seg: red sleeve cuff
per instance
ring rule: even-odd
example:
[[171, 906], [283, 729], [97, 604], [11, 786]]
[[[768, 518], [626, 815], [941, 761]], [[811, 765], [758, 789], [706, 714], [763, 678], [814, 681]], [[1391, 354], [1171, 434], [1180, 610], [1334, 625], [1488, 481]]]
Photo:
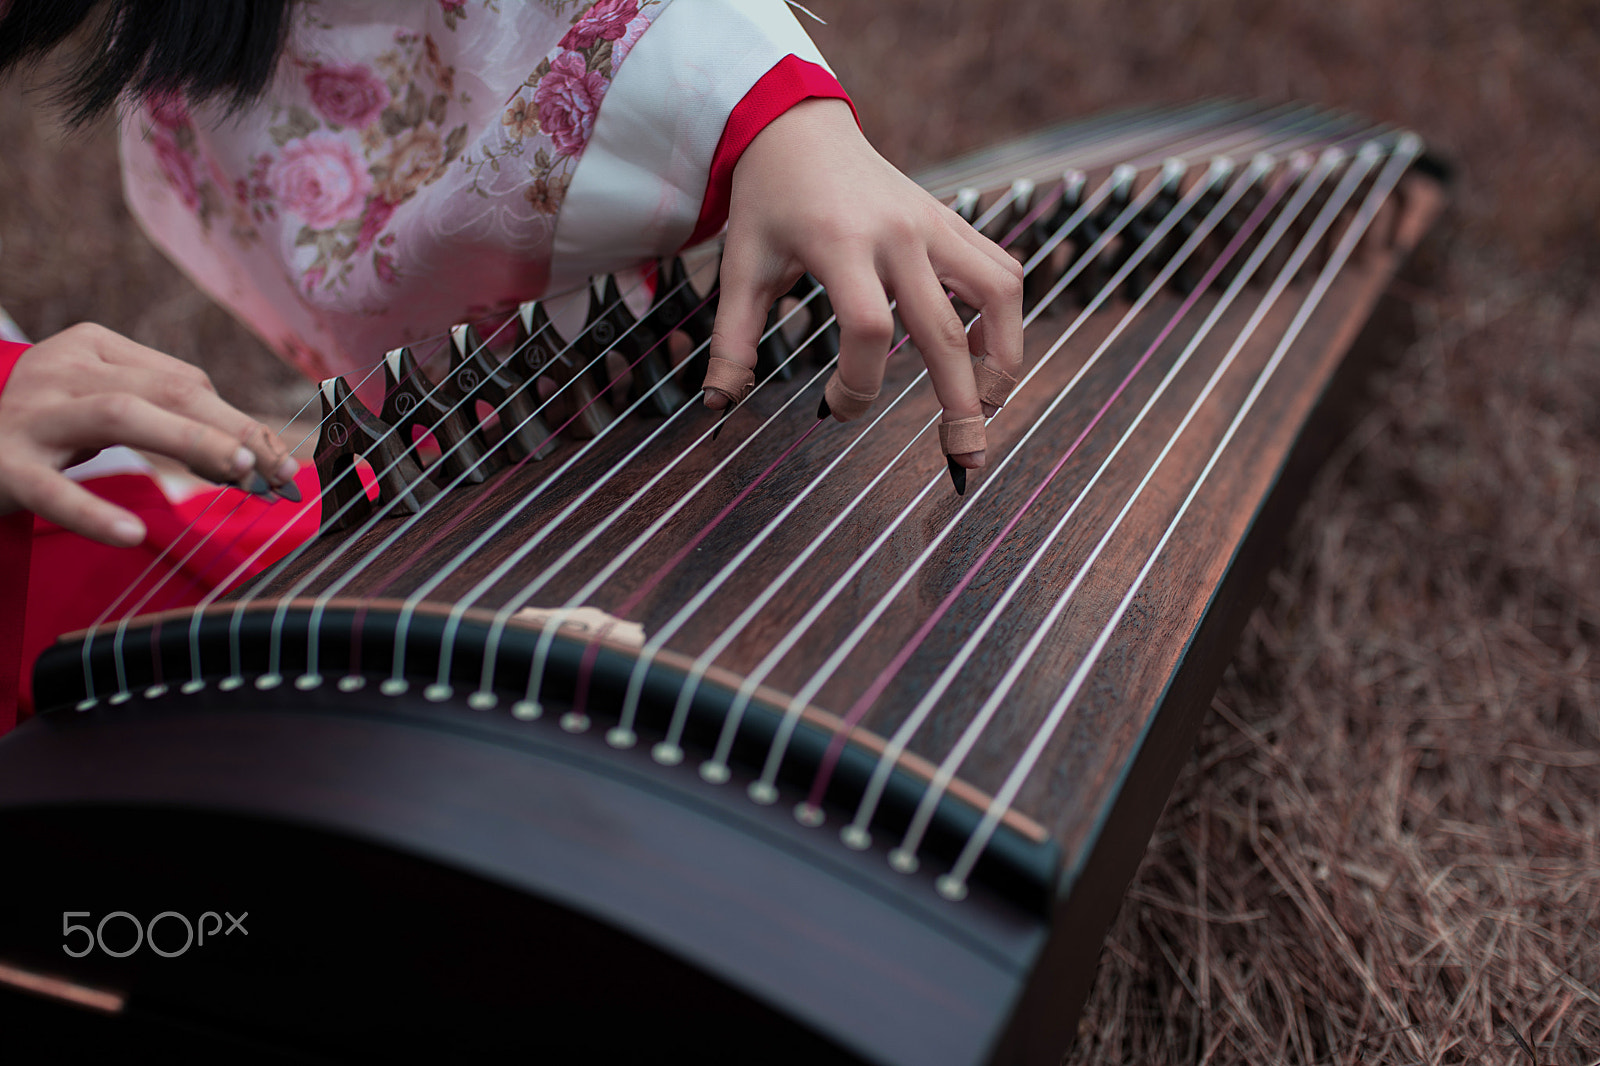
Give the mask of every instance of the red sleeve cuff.
[[[0, 735], [16, 725], [21, 681], [25, 617], [31, 554], [33, 516], [27, 512], [14, 512], [0, 516]], [[17, 361], [28, 346], [24, 344], [0, 341], [0, 392], [4, 387]]]
[[731, 112], [712, 160], [709, 181], [698, 219], [685, 247], [693, 246], [715, 235], [726, 223], [734, 169], [746, 148], [769, 123], [801, 101], [812, 97], [844, 99], [855, 111], [853, 102], [831, 73], [822, 67], [791, 54], [779, 61], [752, 87]]

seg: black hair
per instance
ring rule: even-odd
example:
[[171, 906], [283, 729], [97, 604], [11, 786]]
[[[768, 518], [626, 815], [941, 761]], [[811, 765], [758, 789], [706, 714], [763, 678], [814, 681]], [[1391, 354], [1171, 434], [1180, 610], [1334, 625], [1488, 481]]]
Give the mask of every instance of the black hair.
[[287, 33], [293, 0], [9, 0], [0, 0], [0, 76], [25, 63], [37, 62], [75, 34], [79, 49], [55, 87], [72, 123], [78, 124], [104, 113], [126, 95], [145, 98], [177, 92], [192, 101], [216, 99], [238, 108], [258, 96], [270, 81]]

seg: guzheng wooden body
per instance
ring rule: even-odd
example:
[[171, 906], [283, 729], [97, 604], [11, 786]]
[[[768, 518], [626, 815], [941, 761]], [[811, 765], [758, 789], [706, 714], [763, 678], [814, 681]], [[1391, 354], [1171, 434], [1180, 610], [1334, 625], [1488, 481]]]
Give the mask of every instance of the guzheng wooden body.
[[[824, 295], [802, 283], [774, 314], [755, 393], [723, 422], [694, 402], [715, 298], [674, 263], [649, 288], [605, 278], [576, 312], [538, 305], [393, 354], [371, 380], [323, 386], [323, 535], [260, 577], [191, 611], [163, 611], [159, 592], [51, 650], [35, 671], [40, 715], [0, 743], [0, 844], [12, 874], [0, 945], [6, 981], [101, 1007], [108, 1040], [141, 1031], [349, 1057], [529, 1050], [895, 1063], [1055, 1062], [1070, 1042], [1104, 934], [1311, 469], [1351, 350], [1389, 281], [1436, 216], [1441, 190], [1413, 135], [1310, 109], [1211, 104], [1080, 122], [945, 166], [922, 180], [1026, 263], [1027, 377], [988, 429], [989, 463], [956, 495], [933, 431], [939, 412], [914, 349], [898, 346], [874, 412], [846, 426], [817, 418], [834, 339]], [[175, 955], [187, 918], [248, 911], [248, 935], [220, 935]], [[67, 910], [100, 931], [62, 941]]]

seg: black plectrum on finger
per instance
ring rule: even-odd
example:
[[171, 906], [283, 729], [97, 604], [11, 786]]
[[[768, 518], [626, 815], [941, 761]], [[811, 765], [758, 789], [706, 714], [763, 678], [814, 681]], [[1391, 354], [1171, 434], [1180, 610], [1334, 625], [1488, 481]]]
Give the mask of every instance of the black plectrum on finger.
[[947, 465], [952, 482], [958, 496], [964, 496], [967, 473], [966, 469], [958, 464], [954, 458], [947, 456]]
[[292, 479], [272, 488], [272, 491], [281, 498], [294, 503], [302, 503], [302, 495], [297, 485]]
[[816, 417], [820, 420], [825, 420], [831, 417], [831, 409], [828, 404], [825, 395], [820, 401]]

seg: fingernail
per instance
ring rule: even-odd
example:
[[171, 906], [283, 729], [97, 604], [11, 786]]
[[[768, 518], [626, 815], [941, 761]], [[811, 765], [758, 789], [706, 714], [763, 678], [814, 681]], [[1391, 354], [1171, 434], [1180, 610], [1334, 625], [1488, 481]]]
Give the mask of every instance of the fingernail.
[[134, 546], [142, 542], [146, 534], [145, 526], [137, 519], [130, 517], [122, 517], [112, 521], [111, 530], [114, 537], [120, 542], [128, 546]]
[[259, 497], [271, 499], [272, 494], [271, 485], [258, 473], [252, 472], [240, 483], [243, 490]]
[[953, 485], [958, 496], [964, 496], [967, 472], [965, 468], [959, 465], [953, 457], [947, 456], [947, 465]]
[[298, 503], [302, 502], [303, 496], [296, 483], [291, 479], [272, 489], [278, 496], [291, 502]]
[[229, 472], [236, 478], [241, 477], [255, 465], [255, 457], [249, 449], [241, 446], [237, 449], [232, 458]]
[[817, 415], [818, 420], [825, 420], [831, 417], [832, 413], [825, 396], [824, 396], [819, 404]]
[[298, 472], [300, 464], [292, 457], [286, 457], [279, 465], [274, 472], [275, 480], [279, 482], [287, 482], [292, 480]]
[[723, 410], [727, 405], [727, 397], [719, 391], [707, 388], [703, 390], [703, 403], [707, 408], [718, 411]]

